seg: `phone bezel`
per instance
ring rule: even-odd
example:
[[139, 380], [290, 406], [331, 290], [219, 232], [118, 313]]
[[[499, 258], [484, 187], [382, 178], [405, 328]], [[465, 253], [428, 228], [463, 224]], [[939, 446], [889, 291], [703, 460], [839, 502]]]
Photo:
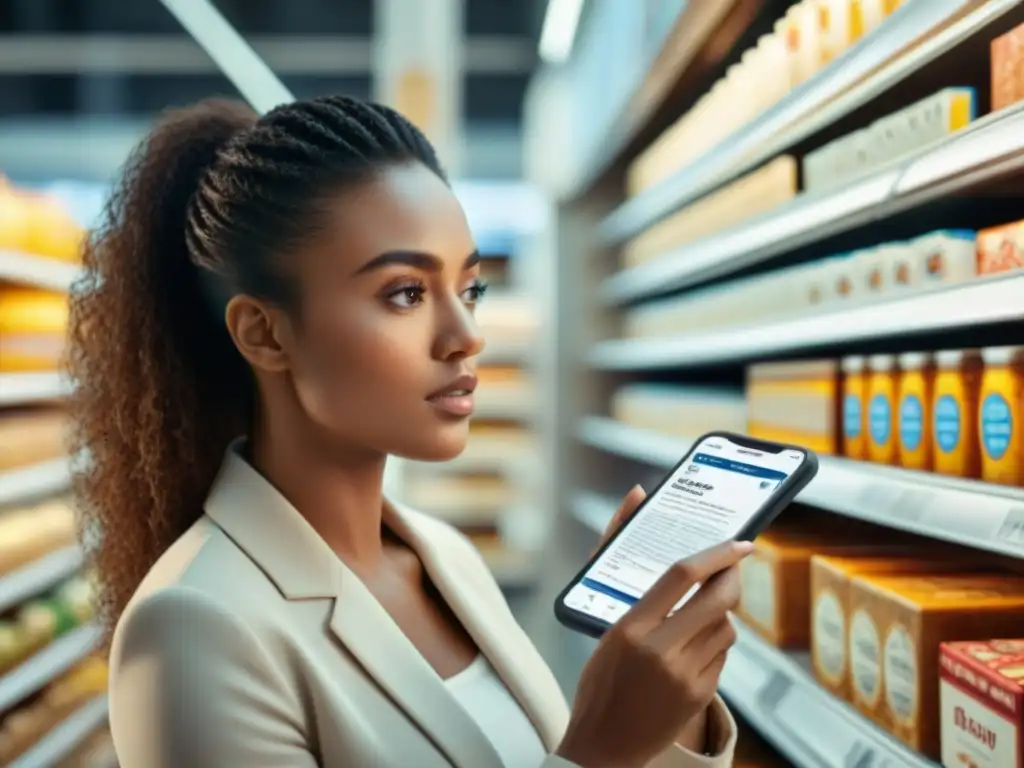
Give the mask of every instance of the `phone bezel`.
[[696, 439], [680, 460], [667, 471], [655, 489], [648, 494], [646, 498], [622, 523], [615, 535], [598, 548], [557, 597], [554, 605], [555, 619], [568, 628], [599, 639], [613, 625], [566, 606], [564, 601], [570, 590], [580, 582], [596, 560], [613, 544], [628, 525], [660, 491], [682, 464], [686, 462], [705, 441], [714, 438], [723, 438], [750, 449], [774, 453], [780, 453], [786, 450], [800, 451], [805, 458], [786, 481], [782, 483], [734, 540], [741, 541], [752, 541], [776, 519], [793, 501], [799, 492], [804, 489], [817, 473], [819, 465], [817, 457], [810, 449], [799, 446], [761, 440], [725, 431], [712, 431]]

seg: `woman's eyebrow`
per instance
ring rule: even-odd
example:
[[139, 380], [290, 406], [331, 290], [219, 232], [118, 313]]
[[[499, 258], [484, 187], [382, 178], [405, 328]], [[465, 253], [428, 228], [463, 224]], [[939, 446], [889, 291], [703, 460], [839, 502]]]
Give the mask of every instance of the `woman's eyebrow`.
[[[434, 254], [420, 251], [389, 251], [378, 255], [361, 266], [355, 274], [359, 275], [364, 274], [394, 265], [403, 265], [426, 271], [439, 271], [443, 268], [444, 260]], [[468, 269], [477, 265], [481, 259], [479, 251], [475, 251], [466, 258], [462, 269]]]

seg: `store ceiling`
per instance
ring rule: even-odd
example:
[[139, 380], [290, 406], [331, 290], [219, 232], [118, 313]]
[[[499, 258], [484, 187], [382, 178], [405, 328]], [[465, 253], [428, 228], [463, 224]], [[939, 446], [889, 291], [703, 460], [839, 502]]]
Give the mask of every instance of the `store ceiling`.
[[[197, 50], [158, 0], [2, 0], [0, 10], [0, 118], [114, 115], [146, 116], [168, 105], [188, 102], [212, 93], [232, 93], [232, 87]], [[218, 8], [263, 53], [298, 97], [336, 91], [367, 97], [371, 90], [373, 0], [214, 0]], [[467, 34], [464, 111], [467, 125], [518, 125], [524, 91], [536, 62], [536, 44], [545, 0], [465, 0], [464, 28]]]

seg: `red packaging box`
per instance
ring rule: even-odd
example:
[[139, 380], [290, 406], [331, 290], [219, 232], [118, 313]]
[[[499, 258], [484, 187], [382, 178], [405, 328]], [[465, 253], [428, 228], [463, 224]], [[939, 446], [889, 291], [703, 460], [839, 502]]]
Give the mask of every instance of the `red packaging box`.
[[1024, 768], [1024, 652], [1024, 640], [992, 640], [943, 643], [940, 647], [940, 688], [941, 758], [944, 768]]

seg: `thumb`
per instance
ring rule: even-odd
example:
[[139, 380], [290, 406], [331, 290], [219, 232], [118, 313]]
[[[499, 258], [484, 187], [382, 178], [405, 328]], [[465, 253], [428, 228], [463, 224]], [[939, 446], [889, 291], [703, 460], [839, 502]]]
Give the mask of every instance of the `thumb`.
[[646, 491], [639, 485], [635, 485], [626, 495], [609, 522], [602, 536], [599, 547], [603, 545], [614, 536], [622, 525], [636, 510], [646, 498]]

